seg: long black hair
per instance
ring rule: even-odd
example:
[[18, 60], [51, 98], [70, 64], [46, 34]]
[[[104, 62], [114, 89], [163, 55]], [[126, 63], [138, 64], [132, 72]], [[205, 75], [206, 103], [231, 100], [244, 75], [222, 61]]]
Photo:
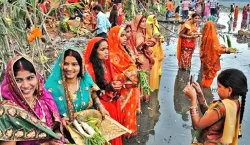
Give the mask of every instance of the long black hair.
[[242, 123], [242, 121], [244, 113], [246, 99], [246, 95], [248, 91], [247, 80], [247, 79], [243, 72], [237, 69], [229, 69], [222, 71], [219, 75], [217, 79], [219, 83], [223, 85], [223, 86], [227, 88], [230, 87], [232, 88], [232, 92], [231, 96], [233, 97], [236, 96], [240, 96], [242, 97], [241, 100], [240, 124]]
[[82, 64], [83, 63], [82, 58], [78, 52], [71, 49], [69, 49], [65, 51], [64, 56], [64, 61], [66, 57], [69, 56], [73, 56], [77, 61], [80, 67], [80, 71], [77, 76], [77, 77], [81, 77], [82, 75], [82, 71], [83, 67]]
[[106, 39], [102, 39], [98, 41], [94, 44], [92, 52], [90, 56], [90, 62], [92, 63], [94, 71], [96, 78], [95, 76], [96, 80], [96, 84], [101, 88], [99, 89], [105, 89], [105, 86], [107, 82], [106, 81], [104, 77], [104, 69], [102, 65], [102, 61], [103, 60], [99, 59], [98, 55], [97, 50], [100, 44], [104, 41], [106, 41]]
[[24, 58], [22, 58], [18, 60], [14, 63], [13, 67], [14, 75], [15, 76], [17, 76], [17, 73], [21, 70], [29, 71], [31, 73], [37, 74], [36, 73], [35, 69], [32, 63], [26, 59]]

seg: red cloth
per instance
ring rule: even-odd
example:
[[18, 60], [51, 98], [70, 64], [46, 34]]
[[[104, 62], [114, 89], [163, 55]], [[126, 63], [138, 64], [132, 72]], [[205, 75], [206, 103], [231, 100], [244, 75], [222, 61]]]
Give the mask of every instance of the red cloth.
[[[100, 99], [101, 103], [104, 105], [105, 109], [109, 112], [110, 116], [111, 117], [120, 123], [122, 123], [121, 114], [120, 99], [109, 101], [109, 102], [102, 99]], [[96, 43], [105, 38], [99, 37], [95, 37], [88, 42], [87, 48], [85, 52], [84, 59], [85, 59], [86, 67], [88, 72], [91, 76], [94, 82], [96, 82], [96, 78], [95, 73], [93, 68], [93, 64], [89, 61], [93, 48], [95, 44]], [[105, 62], [106, 70], [104, 73], [104, 77], [107, 83], [110, 83], [112, 80], [110, 65], [109, 61], [107, 61]], [[120, 136], [110, 141], [111, 144], [114, 145], [122, 145], [122, 137]], [[105, 93], [101, 98], [103, 97], [108, 98], [112, 98], [114, 93], [115, 92], [109, 91], [105, 91]]]
[[70, 3], [76, 3], [80, 1], [81, 0], [66, 0]]

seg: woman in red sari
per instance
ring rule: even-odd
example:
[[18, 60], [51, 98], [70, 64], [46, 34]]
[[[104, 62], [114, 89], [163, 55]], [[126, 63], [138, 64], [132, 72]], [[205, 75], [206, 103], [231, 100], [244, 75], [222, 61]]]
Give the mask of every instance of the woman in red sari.
[[[121, 117], [120, 101], [119, 96], [119, 92], [118, 92], [121, 88], [122, 87], [121, 83], [116, 81], [112, 81], [112, 77], [110, 67], [110, 63], [108, 59], [108, 45], [107, 40], [101, 37], [95, 37], [89, 41], [87, 47], [84, 57], [87, 70], [96, 84], [100, 87], [101, 91], [99, 91], [98, 95], [100, 98], [101, 103], [103, 104], [109, 113], [112, 118], [121, 123], [122, 122]], [[109, 141], [113, 145], [122, 145], [122, 139], [123, 138], [119, 137]]]
[[214, 23], [211, 21], [207, 21], [204, 26], [201, 40], [200, 55], [202, 71], [202, 86], [205, 87], [210, 87], [213, 82], [213, 80], [216, 76], [218, 71], [221, 69], [220, 62], [220, 57], [222, 53], [224, 53], [232, 51], [232, 49], [230, 49], [227, 51], [226, 52], [226, 47], [222, 45], [220, 45], [219, 38], [218, 40], [216, 29]]
[[[108, 40], [109, 50], [110, 50], [109, 55], [111, 64], [112, 74], [114, 81], [121, 81], [123, 85], [123, 87], [120, 92], [121, 96], [120, 95], [121, 103], [122, 117], [123, 121], [122, 124], [126, 127], [132, 131], [132, 136], [136, 135], [137, 133], [136, 112], [137, 106], [137, 83], [138, 81], [137, 70], [136, 66], [133, 61], [129, 54], [124, 47], [126, 45], [126, 41], [127, 39], [125, 29], [119, 26], [116, 26], [110, 29]], [[125, 133], [125, 137], [130, 137], [130, 135]]]
[[178, 39], [177, 50], [177, 57], [179, 69], [189, 70], [191, 67], [191, 61], [192, 57], [196, 44], [196, 38], [200, 35], [197, 35], [197, 29], [196, 24], [198, 20], [201, 17], [197, 14], [195, 12], [192, 16], [192, 18], [188, 20], [181, 26], [179, 35]]
[[242, 20], [247, 20], [247, 7], [245, 5], [242, 12]]

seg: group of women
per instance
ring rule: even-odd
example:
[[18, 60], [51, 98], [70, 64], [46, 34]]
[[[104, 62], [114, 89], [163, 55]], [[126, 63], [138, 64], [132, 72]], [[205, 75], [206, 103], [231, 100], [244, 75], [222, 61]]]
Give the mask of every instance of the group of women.
[[[217, 89], [220, 99], [211, 103], [209, 107], [207, 104], [206, 99], [198, 82], [189, 82], [183, 91], [187, 97], [191, 99], [190, 106], [190, 112], [192, 123], [194, 129], [200, 130], [200, 134], [197, 139], [199, 143], [194, 143], [191, 145], [204, 145], [227, 144], [238, 144], [238, 139], [241, 135], [241, 125], [245, 107], [246, 96], [248, 89], [246, 76], [240, 70], [234, 69], [227, 69], [220, 73], [217, 79], [218, 88]], [[201, 37], [200, 54], [202, 77], [201, 86], [204, 88], [209, 88], [212, 84], [214, 79], [221, 68], [220, 63], [220, 58], [221, 54], [234, 52], [232, 48], [227, 48], [219, 42], [218, 36], [214, 22], [208, 20], [205, 24], [201, 34], [197, 32], [197, 22], [200, 16], [196, 14], [192, 14], [194, 15], [181, 26], [179, 36], [177, 48], [177, 55], [179, 70], [182, 71], [189, 71], [191, 67], [191, 60], [196, 44], [196, 38]], [[204, 116], [200, 116], [200, 110], [203, 115]]]
[[[147, 20], [143, 15], [137, 15], [131, 23], [124, 26], [116, 26], [110, 29], [108, 39], [100, 37], [95, 37], [89, 41], [85, 52], [73, 46], [65, 46], [55, 64], [51, 73], [44, 84], [41, 76], [32, 62], [29, 58], [22, 56], [18, 56], [10, 60], [5, 75], [4, 80], [1, 86], [1, 90], [3, 99], [0, 106], [0, 127], [0, 144], [50, 144], [57, 145], [74, 142], [69, 133], [67, 127], [74, 119], [74, 113], [93, 108], [98, 109], [103, 116], [108, 115], [132, 131], [132, 134], [125, 134], [124, 137], [128, 138], [137, 134], [137, 129], [136, 116], [140, 108], [141, 95], [144, 95], [144, 100], [149, 101], [149, 94], [143, 94], [140, 88], [138, 73], [139, 71], [154, 72], [154, 76], [150, 75], [147, 79], [154, 89], [159, 89], [159, 74], [161, 62], [163, 58], [159, 27], [155, 16], [149, 16]], [[111, 145], [122, 145], [122, 139], [120, 136], [110, 141]], [[149, 81], [154, 80], [153, 77], [157, 78], [158, 83]], [[146, 34], [146, 26], [148, 31]]]

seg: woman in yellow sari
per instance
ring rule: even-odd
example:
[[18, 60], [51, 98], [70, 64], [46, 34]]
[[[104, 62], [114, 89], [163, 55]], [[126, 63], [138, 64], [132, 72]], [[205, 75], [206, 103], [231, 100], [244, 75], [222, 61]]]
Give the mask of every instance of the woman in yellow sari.
[[159, 25], [157, 20], [155, 16], [153, 15], [151, 15], [147, 17], [146, 24], [146, 39], [154, 39], [156, 43], [152, 48], [154, 57], [154, 62], [155, 62], [150, 72], [150, 78], [149, 82], [150, 86], [151, 89], [155, 90], [159, 89], [160, 77], [161, 73], [161, 69], [162, 61], [164, 57], [164, 54], [162, 46], [162, 42], [163, 38], [159, 30]]

